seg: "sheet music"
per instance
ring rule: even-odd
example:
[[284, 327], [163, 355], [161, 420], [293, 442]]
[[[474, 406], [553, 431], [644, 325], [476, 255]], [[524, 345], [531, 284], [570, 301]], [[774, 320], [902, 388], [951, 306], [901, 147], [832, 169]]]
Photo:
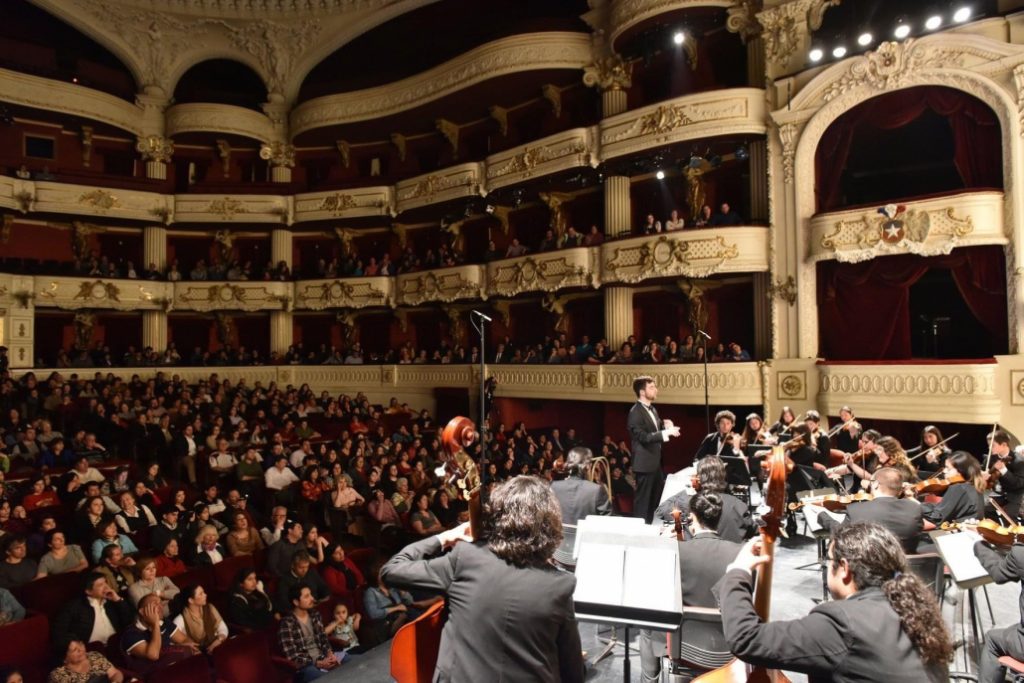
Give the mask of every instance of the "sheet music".
[[824, 512], [838, 523], [842, 523], [845, 519], [846, 515], [840, 513], [832, 512], [823, 507], [804, 502], [803, 512], [809, 533], [812, 537], [815, 532], [823, 528], [819, 521], [819, 513]]
[[586, 543], [580, 550], [575, 574], [577, 579], [574, 600], [580, 602], [617, 605], [621, 605], [623, 597], [623, 581], [626, 552], [625, 546], [609, 544], [594, 544]]
[[990, 576], [975, 555], [973, 548], [976, 541], [981, 539], [976, 533], [966, 532], [956, 533], [933, 533], [932, 537], [939, 552], [948, 567], [955, 582], [962, 587], [973, 587], [965, 584], [980, 585], [991, 582]]
[[[664, 610], [668, 607], [664, 587], [673, 585], [678, 571], [678, 561], [676, 553], [669, 549], [627, 547], [625, 551], [625, 585], [622, 597], [622, 604], [637, 608], [660, 610]], [[675, 591], [674, 595], [680, 595], [681, 591]]]
[[669, 474], [666, 478], [659, 504], [663, 503], [669, 498], [683, 491], [692, 495], [694, 491], [692, 488], [692, 479], [696, 472], [696, 468], [691, 466], [675, 473]]

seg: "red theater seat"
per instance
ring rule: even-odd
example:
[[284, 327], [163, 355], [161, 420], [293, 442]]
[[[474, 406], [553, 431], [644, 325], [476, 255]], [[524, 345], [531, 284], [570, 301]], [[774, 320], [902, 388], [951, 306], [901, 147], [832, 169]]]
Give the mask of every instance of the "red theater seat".
[[268, 638], [276, 638], [276, 634], [268, 635], [261, 632], [255, 632], [230, 638], [214, 651], [213, 659], [216, 676], [227, 683], [286, 683], [292, 680], [293, 667], [284, 668], [284, 662], [278, 662], [272, 657], [268, 645]]
[[439, 601], [426, 610], [419, 618], [401, 627], [394, 636], [391, 648], [391, 674], [397, 683], [428, 683], [432, 681], [437, 659], [443, 622], [444, 601]]

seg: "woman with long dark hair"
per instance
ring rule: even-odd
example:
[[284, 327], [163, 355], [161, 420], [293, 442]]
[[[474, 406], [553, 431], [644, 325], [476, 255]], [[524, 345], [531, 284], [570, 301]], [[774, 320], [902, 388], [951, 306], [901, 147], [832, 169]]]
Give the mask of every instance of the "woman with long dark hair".
[[228, 638], [228, 629], [215, 606], [209, 603], [207, 595], [203, 587], [198, 584], [184, 588], [176, 597], [171, 611], [179, 614], [174, 620], [175, 626], [189, 638], [189, 642], [193, 643], [206, 654], [210, 654]]
[[[576, 577], [553, 568], [551, 560], [562, 539], [561, 511], [548, 483], [537, 477], [516, 477], [495, 487], [483, 513], [483, 539], [470, 539], [468, 523], [405, 547], [382, 568], [381, 578], [386, 584], [446, 592], [449, 600], [449, 620], [442, 635], [435, 677], [444, 680], [484, 680], [493, 679], [582, 682], [584, 673], [580, 641], [572, 599]], [[453, 547], [452, 552], [440, 556], [442, 550]]]
[[873, 680], [893, 683], [946, 682], [953, 646], [934, 592], [909, 570], [900, 542], [891, 532], [874, 523], [856, 523], [836, 528], [828, 549], [827, 582], [834, 600], [819, 604], [803, 619], [763, 623], [754, 610], [752, 570], [770, 559], [760, 555], [760, 539], [749, 541], [728, 568], [720, 590], [724, 632], [732, 653], [747, 663], [808, 674], [810, 681], [843, 680]]
[[981, 465], [973, 455], [964, 451], [956, 451], [946, 458], [943, 476], [948, 479], [959, 478], [963, 481], [949, 486], [938, 503], [922, 503], [922, 517], [936, 525], [949, 521], [957, 521], [969, 519], [983, 519], [985, 515], [985, 494], [987, 483], [983, 476]]
[[228, 605], [228, 619], [233, 624], [247, 629], [260, 630], [269, 626], [274, 620], [274, 611], [272, 602], [264, 590], [262, 584], [258, 579], [255, 567], [243, 567], [238, 572], [232, 585]]

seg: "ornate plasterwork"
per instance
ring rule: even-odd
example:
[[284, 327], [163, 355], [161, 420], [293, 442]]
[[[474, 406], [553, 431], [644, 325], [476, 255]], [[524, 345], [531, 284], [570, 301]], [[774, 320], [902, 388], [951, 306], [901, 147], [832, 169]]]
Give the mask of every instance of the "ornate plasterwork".
[[632, 64], [624, 60], [620, 56], [612, 54], [595, 60], [584, 67], [583, 80], [584, 84], [590, 87], [597, 87], [601, 90], [625, 90], [632, 86], [631, 78]]
[[147, 283], [153, 291], [149, 292], [150, 296], [146, 297], [147, 289], [136, 281], [124, 280], [114, 281], [102, 279], [90, 280], [83, 280], [76, 278], [58, 278], [36, 277], [31, 282], [31, 291], [26, 290], [27, 297], [26, 301], [34, 301], [36, 307], [55, 307], [68, 310], [91, 309], [135, 310], [144, 309], [152, 310], [157, 307], [152, 292], [165, 295], [170, 291], [171, 285], [167, 283]]
[[610, 40], [612, 44], [629, 29], [647, 20], [666, 13], [701, 7], [728, 7], [736, 0], [612, 0], [609, 25], [610, 29]]
[[291, 115], [291, 133], [296, 136], [311, 129], [382, 117], [419, 106], [488, 79], [515, 72], [543, 69], [580, 69], [590, 61], [590, 37], [584, 33], [562, 32], [546, 32], [518, 35], [500, 39], [471, 50], [446, 63], [417, 75], [379, 87], [316, 98], [299, 105]]
[[275, 139], [274, 125], [266, 114], [246, 108], [227, 104], [193, 103], [176, 104], [167, 109], [165, 116], [166, 120], [166, 136], [173, 136], [189, 132], [211, 132], [237, 135], [260, 141]]
[[777, 280], [767, 288], [767, 294], [769, 298], [778, 298], [791, 306], [795, 305], [798, 297], [796, 282], [794, 277], [790, 274], [785, 281]]
[[794, 175], [794, 159], [796, 151], [797, 136], [799, 128], [796, 124], [788, 123], [779, 127], [779, 134], [782, 147], [782, 155], [783, 177], [785, 184], [792, 184]]
[[584, 127], [563, 132], [526, 145], [514, 148], [488, 157], [486, 161], [486, 175], [489, 190], [509, 185], [535, 176], [547, 174], [576, 167], [596, 165], [597, 159], [593, 151], [592, 130]]
[[972, 216], [958, 217], [955, 208], [947, 207], [942, 209], [920, 210], [912, 208], [900, 217], [903, 225], [901, 229], [903, 237], [897, 241], [886, 238], [885, 229], [886, 217], [876, 212], [869, 212], [856, 219], [835, 221], [832, 230], [820, 238], [820, 247], [840, 261], [854, 263], [872, 259], [879, 256], [904, 253], [931, 256], [948, 254], [957, 246], [962, 238], [974, 232]]
[[322, 23], [318, 19], [312, 18], [297, 22], [283, 23], [266, 20], [261, 20], [239, 24], [224, 24], [233, 45], [240, 50], [253, 56], [261, 66], [267, 77], [267, 84], [271, 92], [283, 93], [288, 87], [288, 81], [293, 67], [301, 57], [308, 47], [314, 44], [323, 29]]
[[158, 135], [148, 135], [146, 136], [139, 136], [136, 141], [135, 149], [141, 156], [144, 161], [154, 161], [162, 163], [170, 163], [174, 150], [174, 142], [169, 138]]
[[341, 217], [378, 216], [393, 213], [393, 190], [391, 186], [381, 187], [355, 188], [345, 191], [309, 193], [296, 195], [294, 199], [295, 222], [322, 220]]
[[527, 291], [541, 291], [550, 292], [567, 287], [580, 286], [591, 286], [594, 282], [589, 250], [584, 248], [517, 258], [493, 263], [488, 266], [487, 295], [514, 296]]
[[398, 202], [398, 210], [402, 211], [415, 207], [455, 198], [480, 194], [481, 190], [479, 180], [481, 171], [479, 163], [470, 163], [448, 168], [441, 171], [399, 182], [395, 187], [395, 192]]
[[106, 190], [100, 189], [94, 189], [81, 194], [77, 202], [84, 206], [103, 211], [115, 208], [119, 208], [123, 205], [117, 196]]
[[281, 307], [281, 294], [270, 291], [266, 286], [261, 285], [226, 283], [205, 284], [195, 283], [175, 283], [175, 302], [177, 308], [201, 311], [222, 310], [236, 310], [253, 311], [262, 309], [277, 308]]
[[116, 303], [120, 301], [120, 289], [113, 282], [105, 282], [101, 280], [97, 280], [92, 282], [85, 282], [81, 283], [78, 293], [74, 297], [75, 300], [80, 300], [87, 304], [94, 301], [99, 302], [107, 301]]
[[651, 278], [671, 276], [705, 277], [721, 270], [725, 262], [735, 258], [740, 254], [735, 244], [728, 244], [722, 236], [699, 239], [683, 239], [662, 235], [653, 240], [629, 246], [613, 247], [610, 258], [606, 258], [602, 269], [606, 280], [630, 283], [634, 283]]
[[[756, 14], [757, 21], [760, 25], [765, 43], [765, 51], [768, 62], [778, 64], [785, 64], [799, 48], [801, 37], [821, 28], [824, 14], [829, 7], [838, 6], [842, 0], [796, 0]], [[738, 18], [735, 23], [740, 24]]]
[[763, 0], [740, 0], [727, 9], [727, 15], [726, 28], [731, 32], [739, 34], [744, 45], [749, 40], [760, 36], [764, 30], [756, 15], [763, 9]]
[[274, 167], [280, 167], [293, 168], [295, 164], [295, 146], [289, 143], [278, 141], [266, 143], [261, 145], [259, 153], [260, 158], [266, 161], [270, 161]]
[[[390, 304], [390, 298], [386, 290], [377, 286], [379, 278], [350, 278], [350, 279], [316, 283], [301, 283], [296, 285], [298, 292], [296, 308], [320, 310], [331, 308], [360, 308]], [[382, 279], [387, 283], [387, 278]]]
[[884, 42], [875, 50], [852, 60], [845, 75], [831, 83], [822, 98], [827, 102], [848, 91], [864, 84], [878, 91], [891, 90], [902, 87], [911, 73], [918, 70], [930, 68], [957, 68], [962, 66], [964, 61], [964, 51], [954, 48], [946, 49], [921, 45], [915, 40], [911, 39], [904, 42]]
[[458, 299], [473, 298], [483, 298], [482, 274], [483, 268], [479, 266], [471, 266], [452, 269], [442, 269], [414, 276], [398, 277], [398, 292], [399, 302], [404, 305], [415, 306], [431, 301], [450, 303]]
[[206, 210], [208, 213], [219, 216], [224, 220], [232, 220], [236, 215], [248, 213], [248, 209], [242, 201], [228, 197], [221, 199], [211, 200]]

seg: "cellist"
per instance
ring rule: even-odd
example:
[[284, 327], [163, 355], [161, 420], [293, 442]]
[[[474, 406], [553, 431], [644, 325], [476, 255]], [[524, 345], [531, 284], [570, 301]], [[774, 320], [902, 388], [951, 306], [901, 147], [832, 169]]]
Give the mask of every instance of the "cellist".
[[946, 682], [953, 646], [934, 594], [909, 568], [900, 544], [892, 533], [873, 523], [857, 523], [836, 528], [828, 549], [828, 586], [834, 600], [817, 605], [806, 617], [790, 621], [761, 622], [752, 600], [753, 570], [768, 559], [760, 556], [760, 539], [751, 539], [729, 566], [720, 590], [724, 632], [731, 651], [744, 662], [807, 674], [811, 683], [830, 681], [885, 681], [889, 683]]

